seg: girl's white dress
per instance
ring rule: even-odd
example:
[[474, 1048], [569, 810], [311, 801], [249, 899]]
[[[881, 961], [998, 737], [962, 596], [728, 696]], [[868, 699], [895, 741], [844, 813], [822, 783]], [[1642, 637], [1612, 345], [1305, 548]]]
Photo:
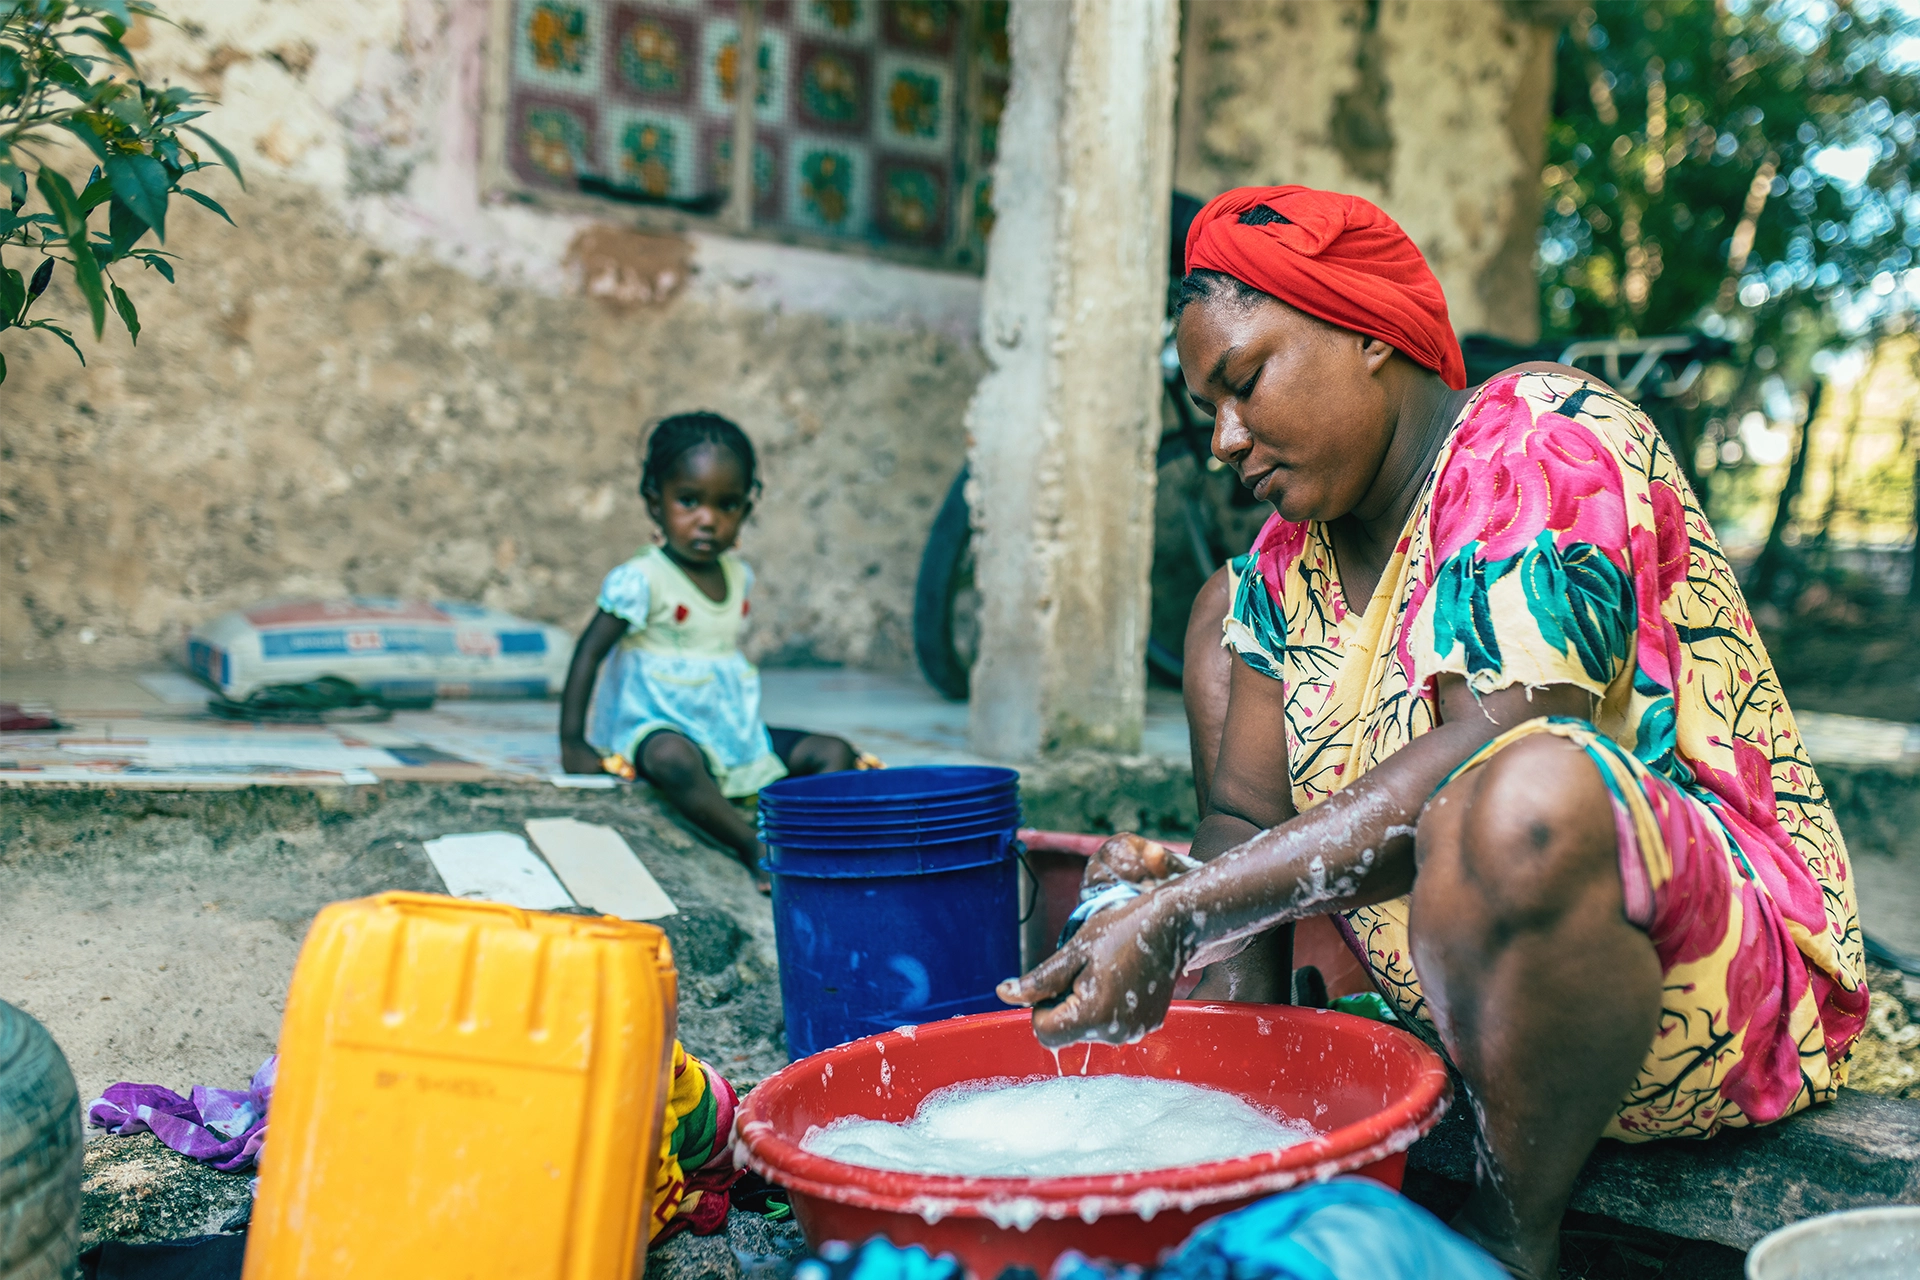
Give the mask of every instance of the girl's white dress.
[[751, 568], [730, 552], [720, 558], [727, 589], [724, 601], [712, 601], [660, 547], [649, 547], [607, 575], [597, 601], [599, 609], [623, 619], [630, 628], [603, 663], [589, 717], [587, 740], [599, 751], [633, 761], [639, 744], [653, 732], [672, 729], [701, 747], [722, 793], [732, 798], [750, 795], [787, 774], [760, 717], [759, 673], [740, 650], [739, 639], [747, 618]]

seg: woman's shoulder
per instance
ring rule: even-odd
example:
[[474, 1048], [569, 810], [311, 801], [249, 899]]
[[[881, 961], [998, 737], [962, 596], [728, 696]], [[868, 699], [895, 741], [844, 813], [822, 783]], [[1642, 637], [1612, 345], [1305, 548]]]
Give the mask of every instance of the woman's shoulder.
[[[1533, 362], [1515, 367], [1481, 385], [1462, 412], [1457, 424], [1447, 465], [1460, 466], [1495, 453], [1529, 453], [1551, 445], [1554, 440], [1597, 442], [1605, 452], [1629, 456], [1655, 444], [1659, 434], [1640, 408], [1600, 380], [1571, 367], [1547, 362]], [[1578, 445], [1577, 452], [1586, 452], [1593, 443]]]

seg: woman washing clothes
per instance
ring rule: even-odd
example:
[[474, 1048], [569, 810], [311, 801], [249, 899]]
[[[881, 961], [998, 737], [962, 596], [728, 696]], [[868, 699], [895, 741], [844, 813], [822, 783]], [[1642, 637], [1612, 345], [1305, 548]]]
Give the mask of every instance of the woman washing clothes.
[[[1189, 392], [1216, 417], [1212, 448], [1276, 514], [1195, 613], [1235, 654], [1194, 853], [1205, 865], [1177, 875], [1146, 842], [1115, 840], [1089, 874], [1140, 881], [1140, 896], [1093, 916], [1064, 949], [1001, 992], [1027, 1006], [1044, 1044], [1128, 1040], [1160, 1024], [1180, 974], [1214, 959], [1198, 995], [1282, 1001], [1288, 979], [1260, 935], [1330, 910], [1402, 1021], [1440, 1046], [1466, 1080], [1481, 1147], [1477, 1188], [1453, 1225], [1524, 1277], [1556, 1275], [1557, 1229], [1577, 1172], [1601, 1136], [1637, 1141], [1769, 1123], [1834, 1095], [1868, 1006], [1847, 852], [1733, 574], [1666, 444], [1637, 407], [1570, 367], [1529, 363], [1470, 390], [1439, 285], [1402, 229], [1365, 200], [1297, 187], [1231, 190], [1205, 206], [1188, 235], [1177, 344]], [[1189, 697], [1204, 733], [1208, 697]]]

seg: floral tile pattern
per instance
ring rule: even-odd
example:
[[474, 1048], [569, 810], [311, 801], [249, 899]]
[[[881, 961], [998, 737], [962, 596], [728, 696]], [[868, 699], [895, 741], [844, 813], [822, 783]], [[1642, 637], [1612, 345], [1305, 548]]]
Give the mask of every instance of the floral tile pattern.
[[[961, 265], [978, 265], [992, 221], [991, 174], [1007, 87], [1006, 0], [765, 0], [762, 6], [755, 95], [754, 228], [891, 247]], [[733, 120], [741, 57], [737, 0], [513, 0], [511, 48], [507, 51], [506, 164], [514, 179], [531, 189], [672, 202], [710, 211], [722, 201], [732, 173]]]

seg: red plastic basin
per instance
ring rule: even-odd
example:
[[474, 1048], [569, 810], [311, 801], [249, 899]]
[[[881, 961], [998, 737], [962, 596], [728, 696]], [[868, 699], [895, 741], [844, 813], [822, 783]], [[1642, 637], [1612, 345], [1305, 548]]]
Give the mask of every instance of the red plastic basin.
[[[1027, 1265], [1043, 1276], [1063, 1250], [1147, 1265], [1156, 1262], [1203, 1221], [1277, 1191], [1344, 1173], [1358, 1173], [1398, 1189], [1409, 1145], [1441, 1119], [1452, 1093], [1440, 1056], [1405, 1031], [1353, 1016], [1284, 1006], [1178, 1003], [1162, 1029], [1133, 1046], [1073, 1045], [1056, 1058], [1035, 1041], [1026, 1010], [977, 1014], [861, 1039], [797, 1061], [758, 1086], [744, 1100], [737, 1137], [746, 1165], [790, 1191], [795, 1213], [811, 1246], [838, 1239], [857, 1243], [875, 1235], [959, 1257], [978, 1280], [993, 1280], [1006, 1265]], [[1228, 1090], [1273, 1111], [1314, 1124], [1323, 1137], [1280, 1151], [1162, 1171], [1041, 1179], [934, 1176], [853, 1166], [801, 1150], [808, 1129], [849, 1115], [903, 1122], [932, 1090], [977, 1078], [1081, 1072], [1119, 1074], [1176, 1079]]]

